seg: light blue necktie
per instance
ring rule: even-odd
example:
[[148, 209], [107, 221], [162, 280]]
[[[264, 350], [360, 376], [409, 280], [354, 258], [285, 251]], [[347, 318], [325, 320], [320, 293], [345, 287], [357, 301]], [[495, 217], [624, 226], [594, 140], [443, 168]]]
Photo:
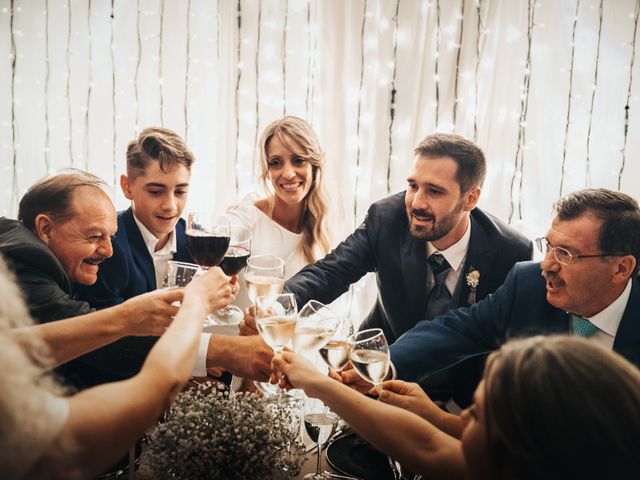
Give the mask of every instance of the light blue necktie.
[[589, 321], [577, 315], [571, 314], [570, 317], [574, 336], [575, 335], [585, 337], [589, 337], [593, 335], [598, 329], [598, 327]]

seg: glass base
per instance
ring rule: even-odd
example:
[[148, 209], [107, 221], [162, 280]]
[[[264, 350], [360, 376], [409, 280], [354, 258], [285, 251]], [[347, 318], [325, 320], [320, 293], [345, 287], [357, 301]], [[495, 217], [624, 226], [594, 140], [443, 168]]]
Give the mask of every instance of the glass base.
[[210, 314], [205, 318], [204, 327], [207, 327], [215, 325], [232, 326], [239, 325], [244, 316], [243, 311], [237, 307], [232, 305], [219, 310], [213, 314]]

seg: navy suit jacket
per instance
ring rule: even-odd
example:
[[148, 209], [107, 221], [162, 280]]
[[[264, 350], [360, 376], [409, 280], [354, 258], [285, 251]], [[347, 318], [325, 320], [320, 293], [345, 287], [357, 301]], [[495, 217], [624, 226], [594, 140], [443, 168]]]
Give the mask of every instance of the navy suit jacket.
[[[91, 286], [74, 285], [75, 297], [86, 301], [94, 308], [101, 309], [116, 305], [130, 298], [156, 289], [155, 271], [153, 261], [133, 216], [131, 208], [118, 213], [118, 230], [112, 242], [114, 255], [100, 264], [97, 282]], [[126, 337], [81, 357], [66, 365], [63, 374], [70, 382], [81, 388], [128, 378], [138, 373], [148, 353], [157, 340], [157, 337]], [[187, 249], [184, 220], [180, 219], [176, 226], [177, 251], [174, 255], [175, 260], [194, 263]]]
[[[453, 310], [431, 321], [422, 321], [398, 339], [390, 348], [392, 360], [396, 368], [398, 378], [410, 381], [419, 381], [434, 373], [447, 368], [472, 356], [489, 352], [497, 349], [510, 338], [543, 334], [566, 333], [570, 331], [568, 314], [564, 311], [554, 307], [546, 301], [546, 289], [539, 263], [525, 262], [516, 265], [509, 274], [503, 286], [492, 295], [468, 308]], [[630, 295], [612, 348], [640, 368], [640, 284], [634, 275]]]
[[[427, 298], [427, 272], [426, 241], [413, 237], [410, 232], [405, 206], [405, 192], [400, 192], [372, 204], [362, 225], [323, 259], [304, 268], [285, 283], [285, 290], [295, 294], [298, 305], [304, 305], [310, 298], [329, 304], [368, 272], [375, 272], [378, 286], [378, 297], [374, 307], [362, 324], [361, 328], [382, 328], [390, 344], [424, 318]], [[452, 307], [468, 306], [469, 287], [465, 280], [466, 274], [473, 270], [480, 272], [480, 279], [476, 294], [478, 300], [495, 291], [503, 282], [508, 272], [516, 262], [532, 259], [532, 243], [520, 233], [492, 216], [477, 208], [471, 212], [471, 233], [467, 255], [458, 286], [452, 296]]]
[[[362, 225], [325, 258], [303, 269], [285, 283], [285, 290], [294, 293], [300, 306], [312, 298], [328, 304], [368, 272], [375, 272], [379, 295], [375, 305], [359, 328], [382, 328], [390, 344], [424, 318], [428, 294], [426, 242], [411, 235], [405, 205], [405, 192], [400, 192], [372, 204]], [[470, 289], [466, 282], [466, 274], [474, 270], [480, 273], [476, 294], [477, 301], [495, 291], [503, 282], [507, 274], [516, 262], [530, 260], [532, 255], [532, 243], [516, 230], [477, 208], [470, 213], [471, 233], [465, 263], [458, 283], [451, 300], [451, 307], [468, 306]], [[475, 386], [481, 377], [484, 364], [484, 357], [471, 359], [448, 372], [432, 378], [422, 385], [434, 399], [445, 400], [453, 396], [460, 405], [468, 405]]]

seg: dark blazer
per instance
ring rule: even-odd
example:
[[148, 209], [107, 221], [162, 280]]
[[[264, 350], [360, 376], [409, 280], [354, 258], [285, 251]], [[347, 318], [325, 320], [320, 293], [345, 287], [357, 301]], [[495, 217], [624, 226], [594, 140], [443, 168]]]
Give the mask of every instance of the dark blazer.
[[[285, 290], [295, 294], [300, 306], [312, 298], [327, 304], [335, 299], [368, 272], [375, 272], [378, 289], [377, 302], [359, 329], [382, 327], [389, 342], [393, 342], [425, 317], [427, 294], [427, 270], [426, 241], [411, 236], [405, 205], [405, 191], [379, 200], [371, 206], [363, 224], [325, 258], [303, 269], [285, 283]], [[463, 269], [451, 302], [452, 308], [469, 305], [470, 288], [466, 281], [466, 275], [474, 270], [480, 273], [479, 282], [475, 294], [477, 301], [495, 291], [503, 282], [515, 262], [532, 259], [532, 243], [520, 233], [477, 207], [471, 213], [471, 235]], [[461, 406], [468, 404], [475, 387], [482, 375], [484, 360], [484, 356], [469, 360], [449, 371], [431, 378], [423, 386], [434, 399], [446, 400], [452, 396]]]
[[39, 323], [43, 323], [89, 313], [91, 309], [90, 305], [86, 302], [74, 299], [71, 283], [58, 259], [46, 245], [30, 230], [17, 220], [9, 219], [2, 217], [0, 221], [0, 249], [9, 267], [13, 272], [24, 295], [27, 306], [33, 319]]
[[[392, 360], [396, 368], [398, 378], [410, 381], [419, 381], [440, 370], [447, 368], [468, 357], [496, 350], [510, 338], [541, 334], [568, 333], [570, 329], [568, 315], [565, 311], [554, 307], [546, 301], [546, 290], [539, 263], [523, 262], [514, 266], [501, 288], [494, 294], [470, 307], [453, 310], [431, 321], [422, 321], [396, 341], [390, 348]], [[614, 341], [613, 349], [640, 368], [640, 287], [638, 280], [634, 275], [630, 296]]]
[[[92, 286], [73, 285], [77, 297], [86, 301], [94, 308], [101, 309], [118, 304], [132, 297], [157, 289], [153, 261], [138, 227], [134, 219], [132, 210], [130, 208], [118, 213], [117, 223], [118, 227], [117, 232], [112, 241], [113, 249], [112, 257], [102, 262], [99, 269], [97, 282]], [[174, 256], [174, 260], [193, 263], [193, 259], [187, 250], [185, 230], [185, 221], [181, 218], [176, 225], [176, 234], [177, 250]]]
[[[101, 309], [116, 305], [130, 298], [156, 289], [155, 271], [151, 257], [130, 208], [118, 213], [118, 230], [112, 241], [113, 249], [112, 257], [102, 262], [99, 269], [97, 282], [91, 286], [73, 285], [77, 298], [85, 300], [94, 308]], [[83, 388], [107, 382], [129, 378], [139, 372], [147, 355], [157, 340], [157, 337], [126, 337], [81, 357], [66, 365], [63, 374], [70, 383]], [[185, 221], [181, 219], [176, 225], [177, 249], [173, 259], [193, 263], [186, 246]]]
[[[378, 286], [378, 296], [375, 306], [361, 325], [361, 329], [378, 327], [383, 329], [390, 344], [424, 318], [427, 296], [427, 272], [426, 241], [411, 236], [404, 201], [405, 191], [379, 200], [370, 207], [364, 222], [345, 240], [323, 259], [304, 268], [285, 283], [285, 290], [295, 294], [300, 306], [312, 298], [327, 304], [335, 299], [368, 272], [375, 272]], [[457, 288], [452, 297], [453, 308], [468, 305], [470, 289], [465, 280], [465, 275], [474, 269], [481, 274], [475, 297], [479, 300], [497, 289], [503, 282], [508, 272], [516, 262], [532, 259], [532, 243], [521, 234], [492, 216], [477, 208], [471, 212], [471, 237], [463, 271]]]

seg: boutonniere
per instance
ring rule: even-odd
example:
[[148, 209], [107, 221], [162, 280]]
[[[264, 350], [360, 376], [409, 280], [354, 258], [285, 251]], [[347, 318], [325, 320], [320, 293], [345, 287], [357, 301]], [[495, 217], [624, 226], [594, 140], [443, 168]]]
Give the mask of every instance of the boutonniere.
[[479, 284], [480, 272], [472, 267], [470, 267], [470, 271], [466, 276], [466, 284], [469, 286], [470, 290], [468, 297], [468, 304], [471, 305], [476, 303], [476, 291]]

